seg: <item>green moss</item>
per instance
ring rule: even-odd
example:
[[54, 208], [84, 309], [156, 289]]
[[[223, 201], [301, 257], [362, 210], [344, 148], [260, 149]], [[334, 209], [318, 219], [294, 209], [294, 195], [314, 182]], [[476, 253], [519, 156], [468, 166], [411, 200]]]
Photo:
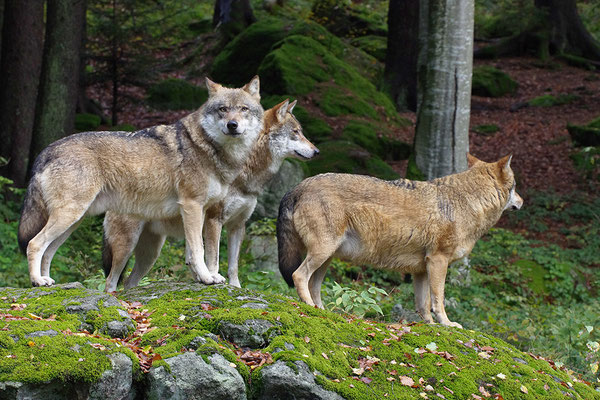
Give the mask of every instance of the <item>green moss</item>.
[[492, 136], [497, 132], [498, 132], [500, 128], [495, 124], [483, 124], [477, 126], [473, 128], [473, 131], [483, 136]]
[[125, 124], [120, 124], [113, 126], [112, 126], [108, 129], [111, 131], [122, 131], [133, 132], [137, 130], [138, 129], [134, 126], [130, 124], [124, 123]]
[[351, 41], [352, 45], [361, 49], [365, 52], [371, 55], [381, 62], [385, 62], [386, 53], [387, 49], [387, 38], [383, 36], [372, 35], [363, 36], [357, 37]]
[[405, 143], [389, 137], [385, 135], [386, 129], [372, 122], [352, 120], [347, 124], [342, 133], [341, 138], [355, 143], [372, 153], [384, 159], [400, 160], [408, 158], [411, 150], [411, 146]]
[[539, 107], [549, 107], [567, 104], [571, 103], [579, 98], [578, 96], [569, 94], [561, 94], [557, 96], [549, 95], [543, 95], [535, 98], [528, 101], [528, 106]]
[[582, 146], [600, 146], [600, 116], [589, 123], [585, 125], [580, 125], [568, 124], [567, 129], [571, 138], [577, 145]]
[[96, 130], [100, 126], [101, 122], [101, 117], [97, 115], [88, 113], [84, 113], [80, 114], [75, 114], [75, 128], [78, 132], [91, 131]]
[[358, 97], [352, 92], [336, 86], [323, 86], [320, 91], [321, 93], [317, 103], [320, 109], [328, 116], [336, 116], [353, 114], [354, 115], [375, 118], [377, 117], [377, 113], [373, 107], [366, 101]]
[[473, 95], [489, 97], [500, 97], [509, 94], [514, 94], [518, 88], [518, 84], [507, 74], [491, 66], [481, 66], [473, 69], [472, 84], [472, 91]]
[[307, 164], [311, 175], [328, 172], [338, 172], [345, 173], [364, 174], [378, 177], [384, 179], [394, 179], [398, 178], [398, 174], [386, 163], [377, 156], [371, 154], [366, 150], [352, 142], [340, 140], [333, 140], [319, 144], [320, 156], [313, 160], [308, 161]]
[[194, 109], [199, 107], [205, 102], [208, 97], [208, 93], [206, 88], [193, 85], [183, 80], [171, 78], [153, 85], [148, 91], [147, 101], [153, 107], [157, 109], [177, 110], [182, 109]]
[[277, 45], [264, 59], [258, 71], [260, 76], [269, 76], [270, 78], [262, 83], [264, 90], [269, 93], [293, 93], [299, 95], [307, 94], [320, 87], [320, 95], [324, 96], [329, 100], [334, 100], [338, 108], [346, 108], [341, 111], [331, 111], [334, 106], [328, 106], [324, 97], [319, 105], [329, 107], [327, 112], [336, 115], [346, 112], [351, 112], [349, 101], [339, 97], [344, 96], [353, 96], [353, 101], [361, 104], [361, 113], [373, 116], [373, 111], [365, 109], [365, 104], [376, 110], [383, 117], [395, 118], [397, 114], [391, 100], [378, 90], [353, 67], [335, 56], [332, 52], [316, 41], [306, 36], [293, 35], [286, 38]]

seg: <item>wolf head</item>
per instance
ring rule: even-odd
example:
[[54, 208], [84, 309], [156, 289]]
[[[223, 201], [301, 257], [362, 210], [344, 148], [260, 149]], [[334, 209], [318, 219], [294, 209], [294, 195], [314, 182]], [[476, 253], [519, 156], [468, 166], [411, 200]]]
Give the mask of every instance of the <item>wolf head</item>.
[[202, 108], [200, 122], [206, 133], [215, 141], [222, 143], [232, 138], [252, 136], [253, 139], [262, 128], [262, 121], [264, 111], [260, 103], [259, 77], [255, 76], [250, 82], [241, 88], [227, 88], [206, 78], [206, 83], [209, 94], [209, 98]]
[[503, 209], [519, 210], [523, 204], [523, 200], [520, 195], [516, 192], [516, 183], [513, 171], [509, 166], [513, 155], [508, 155], [493, 163], [486, 163], [467, 153], [468, 168], [486, 168], [490, 176], [493, 176], [498, 183], [501, 189], [508, 192], [506, 203]]
[[291, 112], [296, 105], [296, 101], [290, 103], [287, 99], [272, 108], [265, 118], [265, 124], [268, 128], [266, 133], [269, 135], [269, 147], [274, 155], [282, 158], [287, 157], [292, 157], [304, 160], [309, 159], [319, 154], [319, 151], [303, 134], [301, 125]]

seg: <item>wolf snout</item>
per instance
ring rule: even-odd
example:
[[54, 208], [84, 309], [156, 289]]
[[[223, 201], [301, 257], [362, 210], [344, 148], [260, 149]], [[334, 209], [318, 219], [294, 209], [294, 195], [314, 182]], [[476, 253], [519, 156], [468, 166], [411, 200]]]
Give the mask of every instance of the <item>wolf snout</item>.
[[237, 131], [239, 124], [234, 120], [230, 120], [226, 125], [230, 135], [236, 135], [240, 133]]

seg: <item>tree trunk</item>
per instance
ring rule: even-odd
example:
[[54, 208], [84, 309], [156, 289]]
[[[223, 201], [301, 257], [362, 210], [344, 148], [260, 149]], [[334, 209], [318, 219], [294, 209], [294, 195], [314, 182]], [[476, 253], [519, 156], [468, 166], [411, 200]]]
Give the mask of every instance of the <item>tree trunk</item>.
[[228, 41], [251, 24], [256, 21], [251, 5], [249, 0], [216, 0], [213, 15], [213, 26], [221, 31], [224, 41]]
[[9, 159], [9, 164], [2, 168], [2, 174], [7, 176], [14, 181], [17, 186], [24, 186], [26, 178], [29, 152], [35, 115], [36, 98], [42, 60], [44, 21], [44, 0], [23, 1], [13, 0], [5, 3], [4, 15], [2, 52], [0, 66], [0, 128], [1, 156]]
[[579, 56], [598, 61], [600, 60], [600, 44], [592, 37], [583, 24], [579, 16], [575, 0], [535, 0], [535, 6], [547, 14], [547, 29], [549, 38], [550, 53], [568, 53]]
[[417, 71], [419, 16], [419, 2], [412, 0], [390, 0], [388, 14], [388, 35], [384, 77], [386, 89], [393, 99], [398, 109], [402, 111], [407, 110], [416, 111], [417, 105]]
[[414, 146], [414, 163], [426, 180], [466, 170], [467, 166], [466, 154], [468, 150], [468, 140], [471, 92], [474, 9], [474, 0], [453, 1], [449, 0], [422, 0], [420, 13], [418, 73], [418, 102], [417, 119]]
[[51, 143], [74, 132], [74, 119], [77, 100], [77, 87], [79, 80], [79, 66], [86, 5], [85, 0], [48, 0], [46, 30], [42, 68], [33, 139], [29, 159], [34, 160], [38, 153]]

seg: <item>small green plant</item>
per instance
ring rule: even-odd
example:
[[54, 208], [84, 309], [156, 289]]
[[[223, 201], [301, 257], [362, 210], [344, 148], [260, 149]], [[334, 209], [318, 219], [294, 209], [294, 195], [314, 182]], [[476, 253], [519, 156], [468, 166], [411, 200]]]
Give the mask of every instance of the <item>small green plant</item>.
[[483, 124], [475, 127], [473, 129], [474, 132], [483, 136], [491, 136], [493, 135], [501, 129], [495, 124]]
[[566, 94], [561, 94], [557, 96], [549, 95], [545, 95], [534, 98], [528, 101], [528, 105], [534, 107], [549, 107], [563, 105], [571, 103], [579, 99], [578, 95]]
[[275, 235], [276, 231], [276, 219], [272, 218], [263, 218], [253, 222], [248, 226], [246, 231], [248, 235], [262, 236], [265, 235]]
[[331, 310], [341, 310], [347, 313], [351, 313], [359, 317], [362, 317], [369, 312], [373, 311], [383, 316], [383, 312], [379, 304], [383, 296], [387, 296], [387, 292], [379, 287], [372, 286], [360, 292], [348, 287], [343, 287], [336, 282], [334, 282], [331, 288], [331, 293], [329, 297], [335, 299], [327, 304]]

